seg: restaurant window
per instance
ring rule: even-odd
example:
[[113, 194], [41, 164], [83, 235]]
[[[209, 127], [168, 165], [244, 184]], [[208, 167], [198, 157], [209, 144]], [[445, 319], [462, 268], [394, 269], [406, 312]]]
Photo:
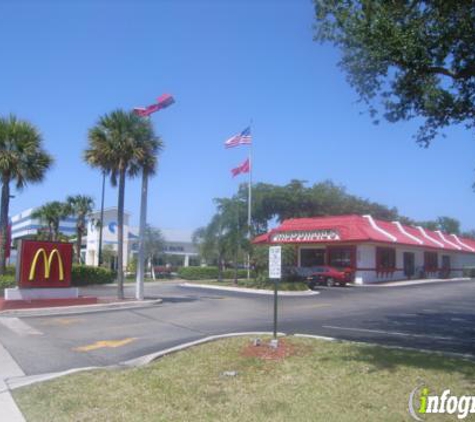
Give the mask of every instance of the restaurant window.
[[378, 271], [394, 271], [396, 267], [396, 252], [394, 248], [376, 247], [376, 266]]
[[324, 265], [325, 263], [325, 249], [300, 249], [300, 267], [310, 267]]
[[437, 272], [438, 270], [438, 256], [436, 252], [424, 252], [424, 270], [427, 272]]
[[343, 247], [333, 248], [333, 247], [329, 249], [329, 256], [328, 265], [339, 268], [354, 267], [354, 251], [355, 253], [354, 247]]

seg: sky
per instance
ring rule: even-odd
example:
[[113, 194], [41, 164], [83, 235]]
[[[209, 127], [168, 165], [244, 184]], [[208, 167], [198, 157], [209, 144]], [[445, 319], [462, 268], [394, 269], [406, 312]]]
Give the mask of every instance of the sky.
[[[446, 215], [459, 219], [463, 229], [475, 228], [473, 183], [475, 179], [475, 146], [473, 133], [461, 126], [450, 128], [427, 149], [420, 148], [413, 139], [418, 122], [386, 123], [375, 125], [337, 65], [340, 55], [336, 47], [313, 42], [313, 5], [311, 0], [179, 0], [169, 1], [111, 0], [28, 1], [1, 0], [0, 5], [0, 37], [3, 41], [0, 74], [0, 115], [14, 114], [33, 123], [42, 133], [45, 147], [57, 160], [42, 184], [29, 186], [11, 200], [10, 215], [52, 200], [64, 200], [67, 195], [84, 194], [93, 196], [99, 208], [102, 176], [84, 163], [82, 156], [87, 144], [87, 133], [100, 116], [118, 108], [129, 109], [150, 104], [162, 93], [171, 93], [177, 101], [174, 105], [153, 115], [153, 122], [166, 147], [159, 158], [159, 171], [149, 184], [148, 222], [157, 227], [190, 230], [206, 224], [214, 212], [213, 198], [232, 196], [247, 179], [244, 175], [233, 179], [229, 170], [243, 162], [247, 155], [247, 146], [224, 150], [223, 142], [252, 123], [253, 145], [253, 178], [255, 182], [286, 184], [292, 179], [306, 180], [310, 184], [329, 179], [347, 188], [348, 192], [398, 209], [401, 214], [417, 220], [427, 220]], [[132, 223], [138, 224], [140, 197], [140, 178], [126, 182], [126, 208], [132, 215]], [[107, 185], [105, 206], [117, 206], [117, 189]]]

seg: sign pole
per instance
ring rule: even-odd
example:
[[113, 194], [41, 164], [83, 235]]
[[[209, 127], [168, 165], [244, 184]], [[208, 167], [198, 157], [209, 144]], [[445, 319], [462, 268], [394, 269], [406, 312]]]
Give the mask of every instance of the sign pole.
[[269, 278], [274, 280], [274, 310], [273, 333], [273, 340], [270, 344], [274, 347], [278, 347], [277, 333], [278, 315], [278, 284], [281, 277], [281, 266], [282, 258], [281, 260], [282, 246], [270, 246], [269, 249]]
[[274, 340], [277, 341], [277, 323], [278, 303], [278, 287], [279, 279], [274, 280], [274, 317], [273, 336]]

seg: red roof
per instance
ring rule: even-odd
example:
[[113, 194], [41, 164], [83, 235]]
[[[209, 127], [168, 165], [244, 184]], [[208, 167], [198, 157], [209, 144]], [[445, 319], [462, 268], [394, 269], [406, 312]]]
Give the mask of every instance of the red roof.
[[444, 250], [475, 253], [475, 241], [467, 238], [462, 238], [452, 234], [442, 233], [438, 231], [432, 231], [418, 227], [403, 225], [398, 222], [390, 222], [374, 219], [370, 216], [350, 215], [337, 216], [289, 219], [282, 222], [280, 226], [263, 235], [258, 236], [253, 240], [253, 244], [273, 243], [277, 244], [284, 243], [300, 244], [305, 243], [371, 242], [398, 244]]

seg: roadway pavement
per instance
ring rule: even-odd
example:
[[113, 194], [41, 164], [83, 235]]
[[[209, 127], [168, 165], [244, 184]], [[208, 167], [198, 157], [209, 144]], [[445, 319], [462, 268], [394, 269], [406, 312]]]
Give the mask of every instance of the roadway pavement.
[[[83, 367], [111, 365], [211, 335], [234, 332], [272, 330], [273, 296], [268, 296], [183, 287], [175, 282], [163, 282], [145, 285], [148, 298], [163, 298], [162, 304], [137, 308], [77, 314], [30, 316], [0, 316], [0, 342], [26, 375], [42, 374]], [[386, 288], [362, 287], [321, 287], [317, 296], [285, 297], [279, 298], [279, 331], [289, 334], [312, 334], [373, 343], [471, 355], [475, 361], [475, 280]], [[109, 296], [115, 292], [115, 287], [103, 286], [85, 289], [83, 293]], [[125, 291], [129, 297], [133, 297], [133, 285]]]

